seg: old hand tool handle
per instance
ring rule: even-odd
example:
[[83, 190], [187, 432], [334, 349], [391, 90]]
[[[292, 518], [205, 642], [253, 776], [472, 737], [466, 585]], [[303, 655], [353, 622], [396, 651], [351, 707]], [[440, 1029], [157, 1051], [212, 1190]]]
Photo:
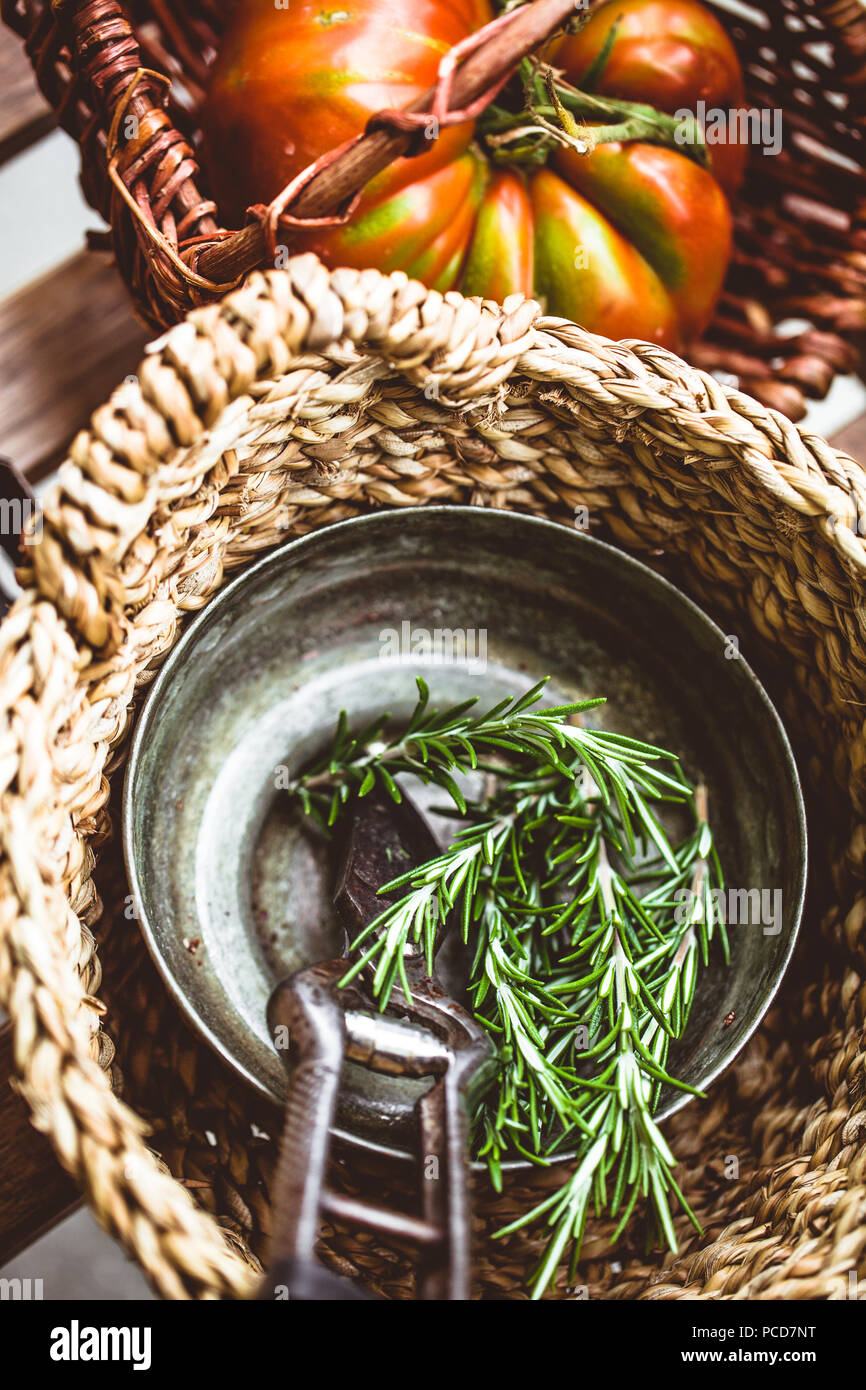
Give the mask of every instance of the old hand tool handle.
[[[279, 984], [269, 1003], [268, 1018], [279, 1051], [278, 1029], [283, 1028], [291, 1049], [281, 1048], [290, 1081], [285, 1127], [276, 1179], [278, 1192], [265, 1297], [281, 1282], [289, 1297], [346, 1297], [337, 1284], [331, 1295], [317, 1278], [314, 1253], [320, 1216], [329, 1215], [421, 1247], [418, 1287], [423, 1299], [464, 1300], [470, 1297], [469, 1247], [471, 1230], [468, 1166], [469, 1102], [472, 1081], [480, 1076], [491, 1059], [491, 1043], [475, 1021], [427, 975], [421, 949], [407, 946], [403, 962], [410, 996], [396, 990], [385, 1016], [358, 984], [339, 986], [347, 964], [345, 957], [302, 969]], [[432, 1077], [434, 1083], [415, 1106], [420, 1148], [417, 1157], [422, 1210], [420, 1217], [335, 1191], [326, 1184], [331, 1129], [335, 1116], [344, 1058], [389, 1076]], [[344, 864], [336, 899], [347, 929], [346, 942], [377, 917], [384, 903], [378, 892], [400, 867], [422, 863], [437, 853], [437, 843], [421, 814], [407, 797], [398, 808], [386, 799], [373, 797], [349, 810]], [[425, 1171], [429, 1160], [435, 1164], [435, 1174]]]
[[298, 1049], [297, 1064], [288, 1066], [288, 1048], [281, 1048], [289, 1079], [285, 1121], [275, 1179], [276, 1197], [267, 1273], [259, 1298], [285, 1298], [297, 1300], [368, 1300], [371, 1295], [319, 1265], [314, 1254], [335, 1108], [344, 1055], [345, 1031], [344, 1015], [331, 989], [346, 963], [331, 962], [297, 974], [277, 987], [268, 1006], [268, 1019], [273, 1037], [282, 1028]]
[[[469, 1298], [470, 1270], [471, 1218], [469, 1154], [470, 1118], [466, 1097], [469, 1081], [485, 1063], [489, 1054], [486, 1046], [476, 1047], [470, 1042], [455, 1052], [450, 1066], [437, 1082], [418, 1102], [421, 1144], [423, 1209], [425, 1220], [443, 1231], [445, 1259], [437, 1262], [426, 1260], [422, 1266], [423, 1295], [425, 1299], [465, 1300]], [[440, 1155], [446, 1166], [445, 1181], [429, 1181], [423, 1170], [425, 1155]]]

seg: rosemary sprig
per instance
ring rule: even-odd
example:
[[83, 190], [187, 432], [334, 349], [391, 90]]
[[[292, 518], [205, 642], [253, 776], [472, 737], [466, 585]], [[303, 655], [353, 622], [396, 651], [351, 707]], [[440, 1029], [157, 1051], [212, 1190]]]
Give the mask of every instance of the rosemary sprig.
[[[443, 712], [430, 710], [428, 686], [419, 679], [419, 701], [405, 730], [386, 741], [384, 718], [353, 735], [342, 718], [328, 756], [292, 787], [308, 811], [331, 824], [348, 798], [382, 787], [399, 802], [398, 774], [412, 773], [445, 789], [466, 823], [443, 853], [382, 886], [382, 893], [398, 894], [356, 940], [344, 982], [366, 970], [382, 1008], [398, 982], [408, 995], [402, 956], [408, 943], [422, 943], [431, 972], [437, 927], [452, 911], [474, 953], [468, 986], [475, 1014], [497, 1044], [499, 1073], [475, 1116], [476, 1146], [498, 1187], [504, 1158], [521, 1156], [546, 1167], [573, 1149], [578, 1165], [562, 1189], [497, 1234], [505, 1237], [530, 1222], [546, 1221], [550, 1239], [533, 1281], [533, 1294], [540, 1297], [569, 1245], [574, 1271], [589, 1211], [608, 1211], [622, 1231], [640, 1199], [646, 1199], [663, 1238], [676, 1249], [671, 1203], [677, 1201], [691, 1214], [673, 1177], [674, 1157], [652, 1118], [663, 1086], [686, 1088], [667, 1069], [669, 1046], [686, 1026], [699, 970], [718, 931], [725, 954], [728, 946], [713, 892], [722, 877], [707, 818], [705, 788], [691, 788], [674, 756], [658, 747], [573, 722], [602, 700], [539, 708], [544, 683], [477, 716], [472, 701]], [[468, 802], [455, 775], [484, 766], [493, 788], [481, 801]], [[661, 818], [665, 804], [686, 823], [680, 838], [672, 838]]]
[[569, 769], [563, 758], [578, 753], [591, 772], [599, 777], [599, 788], [604, 798], [619, 794], [624, 784], [620, 770], [631, 766], [650, 795], [658, 783], [671, 780], [659, 771], [637, 771], [656, 760], [670, 757], [661, 749], [606, 731], [589, 731], [572, 725], [569, 720], [604, 703], [604, 699], [592, 699], [541, 710], [535, 709], [546, 681], [541, 681], [522, 696], [503, 700], [480, 716], [469, 716], [478, 701], [472, 698], [443, 712], [429, 709], [429, 689], [421, 677], [416, 680], [420, 696], [406, 729], [386, 742], [387, 713], [357, 733], [352, 733], [342, 712], [330, 753], [287, 789], [300, 798], [306, 812], [328, 825], [335, 823], [340, 807], [353, 793], [364, 796], [380, 786], [398, 803], [401, 798], [395, 779], [398, 774], [413, 774], [426, 783], [434, 782], [447, 792], [459, 812], [466, 812], [466, 801], [452, 774], [476, 769], [480, 753], [502, 753], [529, 758], [569, 777]]

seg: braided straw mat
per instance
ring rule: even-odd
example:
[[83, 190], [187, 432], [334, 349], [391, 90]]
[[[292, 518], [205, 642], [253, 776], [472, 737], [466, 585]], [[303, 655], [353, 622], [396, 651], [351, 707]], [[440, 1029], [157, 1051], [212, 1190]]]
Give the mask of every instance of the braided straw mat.
[[[110, 800], [137, 697], [177, 638], [185, 616], [203, 607], [228, 575], [271, 545], [370, 507], [456, 501], [541, 513], [568, 523], [585, 506], [596, 534], [647, 555], [725, 622], [780, 699], [812, 804], [813, 876], [800, 946], [779, 998], [757, 1036], [704, 1102], [694, 1101], [667, 1125], [681, 1183], [704, 1228], [701, 1236], [678, 1217], [679, 1254], [646, 1253], [641, 1220], [611, 1249], [608, 1224], [589, 1223], [576, 1293], [609, 1298], [839, 1298], [856, 1296], [858, 1265], [866, 1270], [866, 1117], [864, 1075], [866, 814], [864, 548], [856, 522], [866, 511], [866, 476], [850, 458], [658, 347], [609, 343], [516, 298], [501, 306], [430, 291], [401, 275], [326, 269], [306, 255], [192, 314], [162, 337], [76, 440], [45, 502], [43, 532], [28, 548], [23, 591], [1, 628], [0, 1002], [11, 1014], [20, 1091], [100, 1220], [137, 1259], [165, 1298], [243, 1296], [254, 1290], [268, 1222], [276, 1121], [181, 1022], [144, 953], [109, 823]], [[488, 1235], [563, 1176], [514, 1174], [502, 1196], [476, 1182], [476, 1288], [485, 1297], [523, 1298], [538, 1232], [493, 1242]], [[326, 1225], [321, 1258], [390, 1297], [412, 1296], [411, 1258], [379, 1238]], [[353, 1191], [368, 1180], [343, 1157], [335, 1179]], [[569, 1296], [565, 1270], [555, 1293]]]

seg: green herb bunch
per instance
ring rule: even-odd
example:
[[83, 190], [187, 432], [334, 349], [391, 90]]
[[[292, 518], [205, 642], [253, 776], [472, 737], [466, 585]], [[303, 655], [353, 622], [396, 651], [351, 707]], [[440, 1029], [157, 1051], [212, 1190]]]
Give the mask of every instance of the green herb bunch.
[[[641, 1198], [647, 1198], [662, 1237], [676, 1250], [670, 1202], [674, 1199], [693, 1217], [673, 1177], [674, 1157], [652, 1117], [663, 1085], [690, 1090], [667, 1071], [668, 1046], [685, 1029], [699, 969], [716, 934], [727, 959], [728, 945], [713, 890], [722, 886], [721, 870], [707, 819], [705, 789], [690, 787], [674, 754], [648, 744], [577, 722], [603, 700], [541, 707], [543, 683], [477, 716], [473, 700], [442, 712], [430, 709], [427, 685], [419, 679], [419, 700], [407, 727], [387, 740], [385, 717], [354, 735], [342, 716], [328, 757], [292, 786], [307, 812], [330, 826], [348, 799], [380, 787], [400, 802], [399, 774], [412, 774], [447, 791], [464, 824], [444, 853], [381, 887], [395, 897], [355, 941], [346, 981], [366, 970], [382, 1008], [398, 982], [408, 995], [403, 959], [406, 944], [422, 943], [431, 972], [437, 927], [452, 912], [472, 953], [469, 989], [475, 1014], [497, 1045], [499, 1070], [475, 1117], [475, 1145], [499, 1188], [502, 1160], [518, 1157], [548, 1167], [566, 1153], [577, 1155], [573, 1173], [561, 1189], [497, 1234], [504, 1236], [536, 1220], [549, 1226], [548, 1247], [533, 1277], [533, 1296], [540, 1297], [570, 1246], [573, 1281], [589, 1209], [618, 1218], [618, 1236]], [[487, 789], [482, 798], [467, 802], [455, 775], [480, 771]], [[659, 817], [663, 805], [679, 808], [684, 833], [673, 840]]]

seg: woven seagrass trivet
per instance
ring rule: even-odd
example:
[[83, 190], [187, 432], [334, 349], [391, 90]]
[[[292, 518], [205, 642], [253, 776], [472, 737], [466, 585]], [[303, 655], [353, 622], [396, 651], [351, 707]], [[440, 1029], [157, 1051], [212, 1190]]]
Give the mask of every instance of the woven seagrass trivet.
[[[374, 506], [452, 500], [541, 512], [566, 523], [583, 506], [599, 534], [662, 560], [680, 584], [720, 616], [758, 669], [771, 670], [813, 804], [813, 887], [797, 957], [771, 1016], [706, 1103], [694, 1102], [670, 1122], [684, 1188], [705, 1229], [700, 1238], [679, 1218], [680, 1256], [644, 1255], [638, 1228], [611, 1250], [602, 1223], [589, 1229], [579, 1279], [593, 1297], [844, 1297], [866, 1257], [866, 1167], [863, 1065], [864, 644], [863, 593], [866, 553], [856, 525], [866, 503], [866, 478], [853, 460], [660, 349], [601, 341], [519, 299], [501, 307], [428, 291], [402, 276], [327, 270], [306, 256], [193, 314], [152, 347], [135, 381], [124, 382], [78, 438], [46, 503], [42, 538], [29, 549], [25, 592], [0, 628], [3, 734], [0, 890], [0, 1003], [11, 1012], [21, 1091], [100, 1218], [125, 1244], [168, 1298], [249, 1292], [266, 1227], [273, 1148], [267, 1118], [180, 1022], [145, 958], [109, 833], [108, 803], [140, 688], [177, 638], [184, 615], [202, 608], [229, 572], [288, 536]], [[483, 1237], [529, 1197], [524, 1175], [498, 1199], [478, 1184], [478, 1291], [520, 1298], [534, 1240], [524, 1235], [496, 1244]], [[408, 1260], [376, 1241], [330, 1229], [323, 1239], [328, 1262], [395, 1296], [411, 1291]], [[147, 1152], [144, 1120], [163, 1166]], [[99, 998], [104, 963], [109, 1014]], [[124, 1102], [110, 1089], [122, 1075]]]

